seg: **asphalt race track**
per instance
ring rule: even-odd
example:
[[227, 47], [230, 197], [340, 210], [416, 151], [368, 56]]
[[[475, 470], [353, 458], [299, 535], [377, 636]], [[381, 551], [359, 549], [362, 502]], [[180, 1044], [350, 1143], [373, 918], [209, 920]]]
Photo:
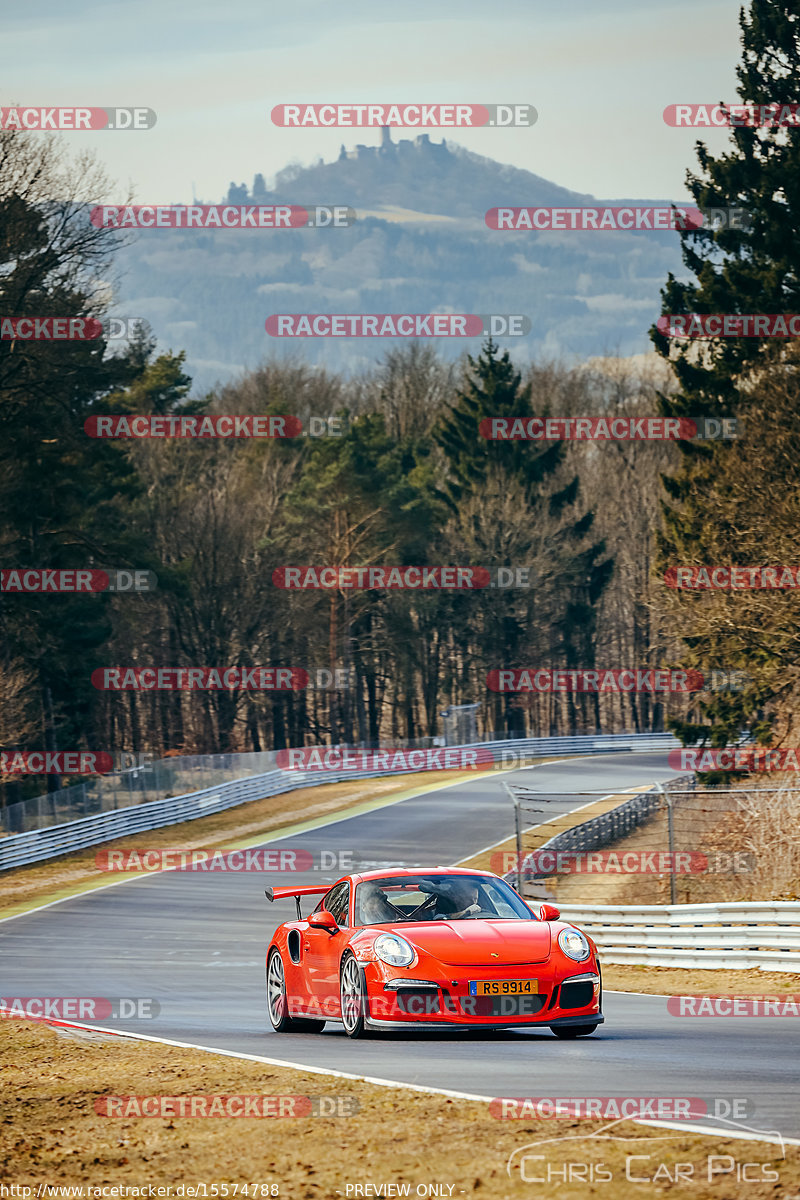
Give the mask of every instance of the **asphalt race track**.
[[[161, 1007], [157, 1019], [116, 1021], [117, 1029], [386, 1079], [489, 1096], [652, 1096], [748, 1098], [755, 1107], [748, 1128], [800, 1137], [799, 1053], [796, 1018], [678, 1018], [668, 1015], [664, 997], [605, 992], [605, 1023], [592, 1038], [563, 1042], [548, 1032], [389, 1035], [352, 1043], [337, 1023], [328, 1023], [323, 1034], [274, 1035], [268, 1024], [265, 1006], [264, 952], [275, 925], [294, 916], [293, 901], [266, 904], [264, 886], [329, 880], [339, 874], [280, 875], [170, 872], [139, 878], [0, 923], [0, 996], [153, 997]], [[567, 761], [458, 784], [264, 845], [351, 852], [358, 865], [449, 865], [512, 834], [513, 812], [501, 781], [523, 781], [541, 790], [596, 789], [611, 792], [671, 777], [665, 754], [620, 753]], [[588, 795], [547, 801], [548, 812], [565, 811], [589, 802]]]

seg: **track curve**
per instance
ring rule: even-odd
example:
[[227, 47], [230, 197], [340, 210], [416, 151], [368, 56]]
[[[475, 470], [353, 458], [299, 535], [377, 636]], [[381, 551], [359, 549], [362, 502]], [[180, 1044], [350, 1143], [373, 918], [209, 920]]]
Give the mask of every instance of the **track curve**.
[[[168, 872], [124, 882], [0, 923], [0, 993], [4, 996], [66, 996], [153, 997], [161, 1007], [157, 1019], [115, 1021], [116, 1029], [402, 1082], [484, 1095], [747, 1097], [756, 1108], [750, 1126], [800, 1136], [797, 1022], [787, 1018], [676, 1019], [668, 1015], [664, 997], [607, 992], [603, 1000], [606, 1023], [593, 1038], [567, 1043], [543, 1032], [395, 1035], [353, 1044], [338, 1023], [328, 1023], [323, 1034], [273, 1034], [267, 1024], [264, 997], [264, 951], [275, 925], [294, 914], [292, 902], [267, 906], [262, 889], [281, 877], [250, 874]], [[431, 865], [454, 863], [513, 834], [513, 814], [502, 781], [523, 781], [539, 789], [616, 791], [672, 777], [665, 753], [617, 754], [569, 760], [482, 778], [426, 793], [262, 845], [351, 852], [359, 865]], [[552, 812], [574, 809], [589, 799], [576, 795], [553, 803]], [[338, 874], [317, 873], [291, 877], [293, 882], [333, 881]]]

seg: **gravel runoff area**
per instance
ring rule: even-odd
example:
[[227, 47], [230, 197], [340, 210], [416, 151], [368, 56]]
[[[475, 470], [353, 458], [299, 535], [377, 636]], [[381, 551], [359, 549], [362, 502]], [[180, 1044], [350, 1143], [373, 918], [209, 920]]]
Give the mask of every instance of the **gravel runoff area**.
[[[498, 1119], [489, 1103], [392, 1087], [138, 1040], [52, 1029], [44, 1024], [11, 1019], [0, 1022], [0, 1182], [3, 1195], [41, 1200], [144, 1196], [185, 1197], [281, 1196], [286, 1200], [378, 1196], [521, 1198], [538, 1197], [572, 1200], [685, 1196], [694, 1200], [788, 1200], [800, 1190], [800, 1148], [642, 1125], [629, 1121], [587, 1120], [574, 1117]], [[284, 1098], [259, 1100], [265, 1117], [214, 1115], [213, 1096], [218, 1109], [243, 1107], [231, 1097]], [[181, 1097], [194, 1097], [203, 1116], [180, 1116]]]

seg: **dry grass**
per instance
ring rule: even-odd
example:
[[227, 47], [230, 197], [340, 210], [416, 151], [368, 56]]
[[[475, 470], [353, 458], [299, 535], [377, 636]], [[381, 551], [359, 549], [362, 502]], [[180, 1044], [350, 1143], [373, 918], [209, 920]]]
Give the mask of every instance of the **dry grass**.
[[[676, 852], [699, 852], [709, 859], [709, 871], [676, 875], [676, 903], [800, 899], [800, 792], [791, 792], [797, 781], [783, 782], [780, 777], [773, 780], [775, 792], [759, 795], [740, 783], [733, 794], [699, 790], [688, 795], [674, 794], [674, 844]], [[540, 898], [563, 904], [670, 904], [670, 874], [627, 874], [613, 873], [567, 873], [542, 880], [536, 885]], [[664, 808], [631, 834], [607, 846], [608, 851], [666, 852], [669, 847], [667, 814]], [[627, 797], [621, 794], [576, 813], [525, 831], [523, 844], [525, 854], [540, 847], [555, 834], [620, 805]], [[509, 839], [470, 861], [471, 865], [488, 867], [493, 855], [502, 850], [515, 858], [515, 839]]]
[[728, 970], [716, 969], [702, 969], [602, 964], [603, 990], [611, 990], [663, 995], [730, 995], [792, 994], [800, 997], [800, 975], [751, 969]]
[[[486, 1104], [377, 1086], [196, 1051], [123, 1040], [75, 1041], [37, 1023], [7, 1021], [0, 1024], [3, 1087], [0, 1096], [0, 1182], [21, 1185], [169, 1185], [205, 1183], [210, 1197], [212, 1184], [277, 1183], [283, 1200], [310, 1200], [355, 1194], [356, 1185], [409, 1184], [412, 1197], [419, 1185], [445, 1184], [444, 1196], [477, 1196], [492, 1200], [538, 1197], [580, 1200], [596, 1193], [613, 1200], [632, 1195], [625, 1177], [625, 1155], [652, 1154], [650, 1175], [662, 1160], [671, 1175], [677, 1162], [693, 1165], [691, 1196], [698, 1200], [742, 1198], [761, 1200], [790, 1195], [800, 1187], [800, 1160], [797, 1147], [787, 1147], [785, 1161], [778, 1146], [642, 1127], [627, 1121], [611, 1130], [621, 1140], [593, 1142], [587, 1136], [602, 1124], [578, 1119], [497, 1121]], [[97, 1115], [94, 1101], [103, 1096], [207, 1095], [211, 1094], [342, 1096], [358, 1102], [358, 1111], [351, 1117], [262, 1119], [163, 1117], [110, 1118]], [[535, 1141], [577, 1135], [580, 1141], [556, 1142], [530, 1152], [546, 1154], [546, 1163], [530, 1162], [528, 1170], [563, 1171], [565, 1162], [583, 1164], [584, 1178], [536, 1185], [505, 1173], [510, 1154]], [[707, 1182], [708, 1155], [730, 1155], [735, 1162], [771, 1163], [780, 1182], [736, 1183], [735, 1173]], [[590, 1186], [584, 1173], [602, 1161], [613, 1181]], [[661, 1184], [638, 1184], [634, 1194], [644, 1200], [664, 1196]], [[475, 1076], [475, 1091], [491, 1093], [491, 1080]]]

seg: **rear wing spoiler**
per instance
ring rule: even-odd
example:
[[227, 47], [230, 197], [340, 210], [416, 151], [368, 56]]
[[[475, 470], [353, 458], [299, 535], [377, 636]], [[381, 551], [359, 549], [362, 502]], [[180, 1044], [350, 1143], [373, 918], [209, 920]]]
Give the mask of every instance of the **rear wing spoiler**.
[[292, 897], [295, 899], [298, 920], [302, 919], [300, 904], [300, 897], [308, 895], [323, 896], [330, 890], [331, 884], [291, 887], [265, 888], [265, 896], [269, 902]]

